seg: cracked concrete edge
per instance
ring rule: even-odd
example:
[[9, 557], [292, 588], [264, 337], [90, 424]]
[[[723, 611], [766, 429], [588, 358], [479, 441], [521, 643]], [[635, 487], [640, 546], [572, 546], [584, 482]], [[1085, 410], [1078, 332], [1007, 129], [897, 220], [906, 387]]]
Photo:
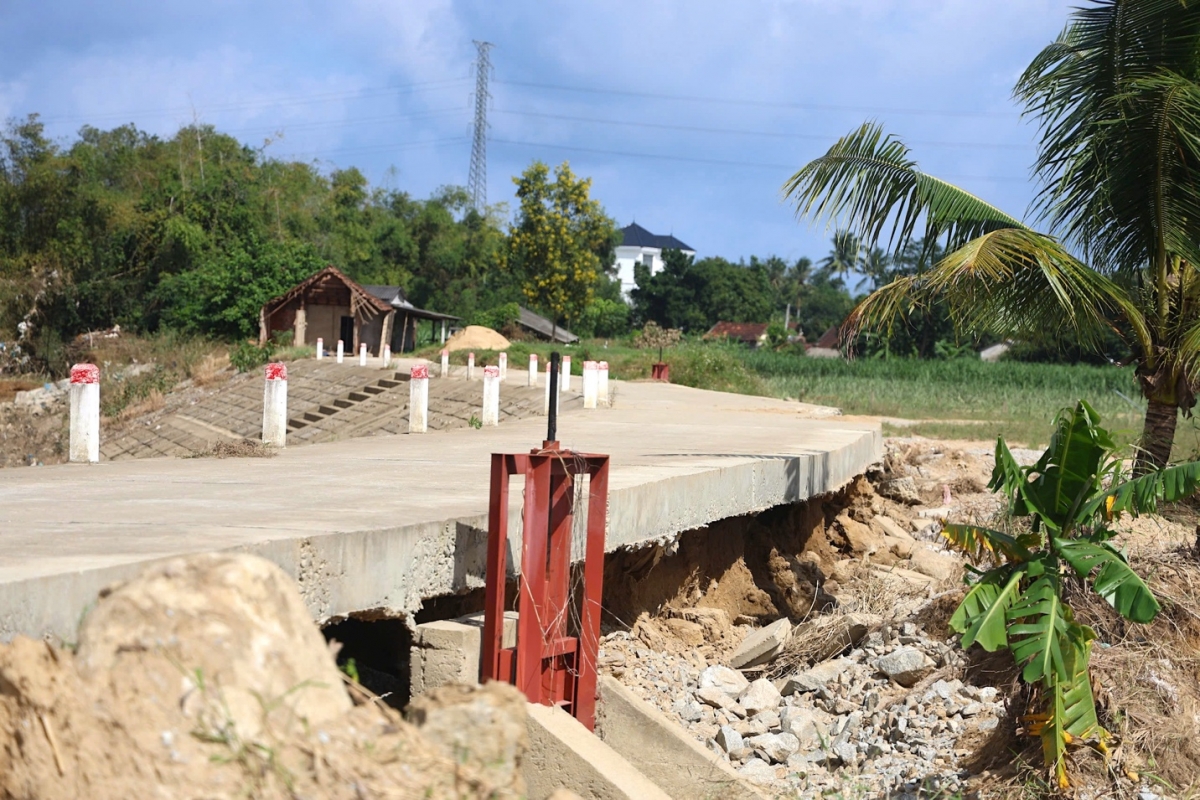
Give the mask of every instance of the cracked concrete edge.
[[[418, 611], [425, 599], [483, 587], [485, 573], [487, 513], [381, 529], [272, 540], [230, 549], [262, 555], [296, 578], [307, 606], [318, 623], [368, 610], [398, 617]], [[808, 500], [841, 488], [881, 458], [882, 436], [878, 429], [864, 431], [849, 444], [836, 450], [790, 456], [733, 455], [726, 464], [670, 468], [665, 478], [660, 468], [630, 467], [623, 473], [654, 472], [650, 480], [610, 491], [606, 552], [661, 541], [723, 519], [757, 513], [774, 506]], [[175, 555], [0, 583], [0, 642], [21, 634], [72, 642], [79, 622], [105, 586], [132, 578], [148, 565], [180, 556]], [[520, 547], [519, 525], [510, 524], [509, 569], [520, 561], [512, 556]], [[519, 519], [519, 509], [510, 508], [510, 519]]]

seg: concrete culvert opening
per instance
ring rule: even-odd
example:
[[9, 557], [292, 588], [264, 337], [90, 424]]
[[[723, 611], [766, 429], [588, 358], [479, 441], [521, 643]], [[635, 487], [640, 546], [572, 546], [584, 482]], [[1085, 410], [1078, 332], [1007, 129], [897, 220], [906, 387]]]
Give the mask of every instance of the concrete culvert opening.
[[405, 618], [372, 618], [363, 616], [350, 618], [328, 624], [321, 630], [326, 640], [336, 651], [335, 657], [339, 668], [393, 708], [402, 710], [411, 699], [409, 664], [414, 638]]

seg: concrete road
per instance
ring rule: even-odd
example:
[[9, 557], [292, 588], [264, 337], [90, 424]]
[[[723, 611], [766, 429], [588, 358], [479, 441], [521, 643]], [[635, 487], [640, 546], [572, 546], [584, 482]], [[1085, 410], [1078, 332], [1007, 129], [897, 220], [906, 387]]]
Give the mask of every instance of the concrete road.
[[[526, 452], [545, 438], [545, 419], [531, 418], [488, 429], [377, 437], [291, 449], [272, 459], [159, 459], [0, 470], [0, 641], [19, 633], [72, 637], [81, 614], [103, 586], [136, 574], [143, 562], [194, 552], [241, 549], [262, 554], [296, 577], [314, 618], [321, 620], [373, 609], [394, 613], [415, 611], [424, 599], [482, 585], [490, 452]], [[882, 439], [877, 424], [844, 421], [815, 406], [659, 384], [613, 382], [614, 407], [564, 415], [558, 437], [568, 447], [612, 456], [608, 550], [658, 540], [718, 520], [800, 500], [838, 488], [881, 457]], [[513, 370], [509, 381], [523, 381], [524, 374]]]

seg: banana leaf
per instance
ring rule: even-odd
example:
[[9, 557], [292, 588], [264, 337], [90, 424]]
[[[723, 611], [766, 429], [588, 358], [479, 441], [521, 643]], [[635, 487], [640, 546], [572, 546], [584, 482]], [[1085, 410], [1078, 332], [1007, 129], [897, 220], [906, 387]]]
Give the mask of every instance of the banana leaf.
[[1062, 558], [1067, 561], [1079, 577], [1086, 580], [1097, 567], [1100, 567], [1092, 583], [1093, 589], [1126, 619], [1140, 623], [1148, 623], [1154, 619], [1161, 607], [1154, 595], [1145, 582], [1129, 566], [1119, 553], [1109, 545], [1086, 540], [1060, 540], [1054, 542]]
[[[1123, 512], [1136, 516], [1145, 513], [1155, 513], [1160, 502], [1174, 502], [1190, 496], [1200, 488], [1200, 462], [1191, 462], [1167, 467], [1119, 484], [1092, 498], [1081, 508], [1080, 517], [1091, 519], [1103, 512], [1110, 517]], [[1107, 505], [1109, 497], [1113, 499], [1111, 506]]]
[[1006, 613], [1010, 646], [1017, 664], [1022, 666], [1022, 677], [1028, 683], [1051, 687], [1054, 681], [1068, 677], [1063, 646], [1071, 622], [1069, 609], [1061, 600], [1057, 575], [1054, 570], [1047, 570], [1024, 591], [1019, 600], [1010, 607]]
[[1025, 575], [1024, 568], [1000, 569], [991, 571], [968, 592], [949, 622], [952, 629], [963, 635], [961, 645], [964, 651], [977, 642], [989, 653], [1008, 646], [1006, 613], [1019, 593], [1020, 582]]
[[1096, 486], [1097, 476], [1106, 454], [1115, 447], [1105, 430], [1097, 425], [1099, 416], [1090, 405], [1081, 400], [1074, 409], [1061, 412], [1056, 421], [1056, 427], [1049, 446], [1039, 461], [1032, 469], [1037, 475], [1034, 480], [1022, 486], [1024, 497], [1037, 512], [1045, 525], [1053, 531], [1060, 532], [1070, 527], [1077, 511]]

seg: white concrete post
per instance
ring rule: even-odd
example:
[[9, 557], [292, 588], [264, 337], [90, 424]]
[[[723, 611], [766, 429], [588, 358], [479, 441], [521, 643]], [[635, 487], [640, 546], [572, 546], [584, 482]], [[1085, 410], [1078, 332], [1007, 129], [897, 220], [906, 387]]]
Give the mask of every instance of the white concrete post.
[[528, 386], [532, 387], [536, 387], [538, 378], [538, 357], [536, 353], [531, 353], [529, 359]]
[[545, 382], [545, 386], [544, 415], [548, 416], [549, 414], [551, 397], [550, 396], [550, 379], [552, 372], [552, 366], [550, 361], [548, 359], [546, 366], [546, 372], [547, 376]]
[[339, 339], [337, 343], [336, 358], [336, 362], [339, 364], [343, 363], [344, 357], [344, 344], [343, 340]]
[[360, 343], [359, 358], [359, 366], [365, 367], [367, 363], [367, 345], [364, 343]]
[[483, 426], [498, 426], [499, 418], [500, 383], [500, 368], [496, 366], [485, 366], [483, 370], [483, 391], [482, 422]]
[[410, 374], [409, 427], [409, 433], [426, 433], [428, 428], [428, 407], [429, 373], [428, 365], [420, 364], [412, 366]]
[[597, 406], [598, 390], [598, 367], [597, 362], [589, 360], [584, 361], [582, 375], [582, 382], [584, 405], [584, 409], [595, 409]]
[[561, 363], [560, 392], [568, 391], [570, 387], [571, 367], [571, 358], [568, 356], [563, 356]]
[[471, 351], [468, 356], [468, 379], [472, 381], [474, 377], [475, 361], [475, 354]]
[[609, 366], [607, 361], [600, 361], [598, 364], [598, 397], [600, 405], [607, 407], [610, 405], [608, 381], [609, 381]]
[[499, 377], [502, 382], [507, 380], [507, 353], [501, 352], [498, 357], [499, 371]]
[[323, 338], [318, 338], [316, 344], [316, 359], [321, 361], [324, 357], [324, 349]]
[[100, 413], [99, 370], [97, 366], [90, 364], [77, 364], [71, 367], [69, 396], [70, 410], [69, 435], [69, 461], [74, 462], [98, 463], [99, 459]]
[[447, 349], [441, 349], [441, 377], [447, 377], [449, 372], [449, 354]]
[[273, 362], [265, 366], [264, 404], [263, 409], [262, 441], [266, 445], [281, 448], [285, 447], [287, 427], [287, 372], [285, 363]]
[[390, 345], [385, 345], [383, 351], [383, 368], [386, 369], [390, 367], [391, 360], [392, 356]]

